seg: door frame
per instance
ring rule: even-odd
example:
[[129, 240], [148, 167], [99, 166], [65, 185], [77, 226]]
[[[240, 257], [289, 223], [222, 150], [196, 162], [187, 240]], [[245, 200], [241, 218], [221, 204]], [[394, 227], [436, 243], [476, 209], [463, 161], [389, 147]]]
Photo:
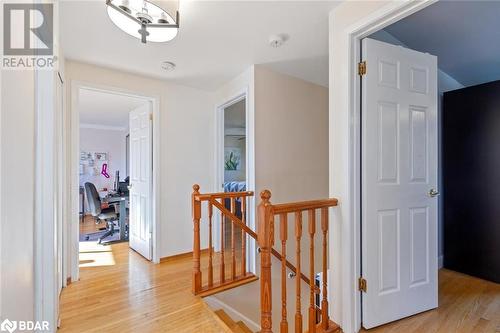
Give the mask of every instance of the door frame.
[[[340, 196], [342, 200], [339, 209], [333, 211], [336, 220], [342, 223], [335, 223], [329, 240], [333, 245], [330, 251], [330, 267], [340, 267], [333, 271], [329, 293], [333, 299], [340, 300], [333, 303], [332, 315], [335, 321], [339, 322], [344, 332], [358, 332], [361, 328], [362, 315], [361, 310], [361, 294], [357, 285], [361, 270], [361, 215], [361, 162], [360, 157], [361, 139], [361, 82], [357, 72], [357, 64], [361, 58], [361, 40], [366, 37], [438, 1], [439, 0], [423, 0], [421, 1], [393, 1], [370, 14], [366, 15], [342, 31], [334, 31], [333, 20], [335, 9], [330, 13], [329, 31], [330, 37], [329, 53], [330, 57], [330, 118], [329, 122], [330, 144], [329, 191], [331, 196]], [[344, 88], [334, 92], [332, 77], [347, 77]], [[332, 57], [334, 48], [343, 50], [342, 59]], [[344, 69], [339, 73], [332, 64], [337, 61], [342, 63]], [[343, 113], [336, 117], [336, 112]], [[335, 140], [342, 141], [335, 144]]]
[[160, 208], [161, 199], [160, 186], [161, 182], [160, 175], [160, 163], [161, 159], [160, 140], [160, 97], [155, 95], [148, 95], [138, 92], [110, 86], [75, 80], [71, 80], [70, 84], [71, 90], [70, 113], [71, 117], [70, 132], [70, 157], [68, 162], [70, 173], [70, 191], [71, 209], [67, 218], [70, 224], [69, 231], [70, 235], [69, 245], [70, 243], [69, 256], [71, 261], [70, 268], [70, 276], [72, 281], [77, 281], [79, 278], [79, 213], [79, 157], [80, 153], [79, 144], [79, 113], [78, 109], [79, 101], [79, 91], [82, 89], [90, 90], [118, 95], [140, 98], [151, 103], [153, 118], [152, 122], [153, 128], [153, 149], [152, 166], [153, 170], [152, 193], [152, 203], [151, 207], [152, 211], [152, 263], [160, 263]]
[[[254, 146], [255, 142], [254, 129], [254, 110], [249, 101], [249, 88], [244, 88], [228, 98], [217, 104], [215, 111], [215, 159], [214, 192], [221, 192], [221, 185], [224, 180], [223, 164], [224, 156], [224, 109], [244, 99], [245, 99], [245, 122], [246, 144], [246, 175], [247, 191], [255, 191], [255, 151]], [[255, 258], [257, 249], [255, 240], [249, 236], [247, 243], [247, 269], [252, 272], [256, 272], [256, 265]], [[256, 227], [255, 220], [255, 194], [254, 197], [250, 197], [247, 208], [248, 216], [248, 226], [254, 231]], [[215, 248], [220, 250], [220, 223], [216, 223], [214, 228], [215, 236]]]

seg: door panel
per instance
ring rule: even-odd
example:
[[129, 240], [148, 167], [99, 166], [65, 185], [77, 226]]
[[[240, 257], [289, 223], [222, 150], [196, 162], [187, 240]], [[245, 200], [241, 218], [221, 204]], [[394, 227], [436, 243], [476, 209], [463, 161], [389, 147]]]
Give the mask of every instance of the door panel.
[[367, 64], [367, 72], [362, 78], [362, 273], [367, 282], [367, 292], [362, 294], [363, 326], [369, 328], [437, 307], [437, 198], [429, 196], [429, 190], [437, 187], [437, 60], [434, 56], [365, 38], [362, 45], [364, 59]]
[[148, 259], [152, 260], [152, 216], [151, 212], [152, 202], [152, 143], [151, 108], [150, 102], [130, 112], [129, 122], [130, 126], [130, 190], [129, 238], [130, 247]]

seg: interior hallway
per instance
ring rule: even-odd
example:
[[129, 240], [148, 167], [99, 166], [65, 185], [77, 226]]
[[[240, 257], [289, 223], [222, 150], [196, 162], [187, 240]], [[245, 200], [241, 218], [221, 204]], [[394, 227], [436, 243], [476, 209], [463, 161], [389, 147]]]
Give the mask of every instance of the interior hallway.
[[[61, 298], [61, 332], [198, 332], [211, 333], [228, 332], [227, 328], [199, 297], [193, 296], [191, 292], [191, 279], [192, 261], [190, 257], [175, 259], [156, 265], [149, 263], [136, 253], [128, 249], [128, 242], [109, 246], [101, 246], [89, 245], [81, 250], [81, 280], [64, 289]], [[439, 274], [439, 308], [377, 328], [365, 332], [385, 333], [400, 332], [453, 333], [458, 332], [491, 333], [500, 332], [500, 285], [458, 273], [442, 269]]]
[[128, 243], [121, 243], [110, 246], [98, 246], [91, 243], [83, 243], [80, 259], [84, 267], [80, 267], [80, 281], [71, 284], [63, 290], [61, 298], [61, 326], [59, 332], [170, 332], [189, 333], [196, 332], [211, 333], [230, 332], [215, 314], [202, 300], [191, 293], [191, 280], [192, 262], [191, 258], [174, 259], [157, 265], [150, 263], [128, 248]]

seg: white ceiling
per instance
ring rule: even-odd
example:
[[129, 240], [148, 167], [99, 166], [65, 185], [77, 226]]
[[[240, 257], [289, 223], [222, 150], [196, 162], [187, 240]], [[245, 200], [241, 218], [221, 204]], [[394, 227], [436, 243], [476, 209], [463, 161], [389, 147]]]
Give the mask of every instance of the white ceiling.
[[439, 68], [465, 86], [475, 85], [500, 79], [500, 1], [438, 1], [438, 2], [384, 29], [410, 48], [423, 52], [427, 52], [438, 57]]
[[81, 89], [79, 93], [79, 103], [78, 108], [80, 119], [80, 126], [122, 129], [124, 130], [128, 128], [129, 118], [129, 112], [134, 109], [146, 103], [146, 100], [127, 96], [114, 94], [93, 90]]
[[[117, 28], [107, 16], [105, 1], [65, 1], [61, 3], [61, 34], [63, 50], [67, 58], [165, 79], [182, 84], [207, 90], [214, 90], [240, 73], [253, 64], [264, 64], [280, 72], [302, 78], [327, 87], [328, 81], [328, 14], [340, 1], [192, 1], [180, 0], [180, 29], [176, 38], [170, 42], [141, 44], [139, 40], [128, 35]], [[281, 48], [273, 48], [268, 45], [269, 35], [286, 33], [291, 37]], [[161, 68], [161, 61], [172, 61], [178, 65], [174, 72], [164, 72]]]

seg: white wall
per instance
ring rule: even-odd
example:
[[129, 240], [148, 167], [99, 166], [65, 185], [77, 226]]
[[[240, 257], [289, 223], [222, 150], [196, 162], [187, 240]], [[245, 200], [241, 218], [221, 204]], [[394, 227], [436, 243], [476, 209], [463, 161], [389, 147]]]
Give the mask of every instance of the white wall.
[[[260, 66], [255, 66], [253, 71], [255, 116], [255, 165], [257, 193], [267, 188], [274, 194], [270, 201], [275, 203], [324, 198], [328, 196], [328, 89], [290, 76], [277, 73]], [[218, 300], [228, 305], [256, 323], [260, 323], [260, 282], [255, 282], [215, 295]], [[280, 265], [279, 261], [273, 259], [273, 326], [275, 330], [279, 327], [281, 290]], [[288, 306], [289, 318], [293, 318], [291, 314], [295, 313], [295, 279], [287, 280]], [[304, 250], [310, 247], [304, 232], [302, 244], [302, 266], [308, 267], [308, 252]], [[302, 284], [303, 316], [307, 319], [308, 290], [305, 284]], [[295, 246], [290, 240], [287, 244], [287, 250], [290, 255], [289, 260], [294, 263]], [[315, 266], [317, 271], [321, 270], [320, 256], [316, 256]], [[316, 248], [321, 248], [319, 234], [316, 236]], [[294, 330], [294, 320], [289, 320], [290, 331]], [[276, 247], [279, 247], [279, 237], [276, 236]], [[289, 235], [293, 234], [293, 228], [289, 227]], [[304, 227], [308, 218], [304, 215]], [[256, 202], [261, 201], [257, 194]]]
[[35, 135], [35, 110], [34, 71], [1, 71], [1, 106], [0, 133], [1, 137], [0, 156], [1, 163], [0, 214], [1, 229], [0, 238], [1, 253], [0, 264], [0, 320], [7, 318], [11, 320], [33, 320], [34, 316], [34, 213]]
[[[161, 152], [160, 171], [161, 182], [160, 191], [161, 222], [160, 235], [160, 258], [186, 252], [192, 251], [192, 238], [191, 199], [192, 187], [193, 183], [199, 183], [203, 191], [212, 187], [214, 161], [213, 156], [214, 129], [213, 96], [207, 92], [129, 73], [72, 61], [66, 61], [66, 78], [70, 86], [76, 81], [84, 82], [91, 85], [112, 87], [138, 94], [150, 96], [158, 96], [160, 100], [160, 148]], [[206, 240], [207, 229], [202, 227], [202, 239]], [[71, 97], [68, 95], [68, 112], [71, 105]], [[206, 222], [201, 224], [206, 227]]]
[[[93, 182], [99, 192], [102, 188], [113, 189], [115, 178], [115, 173], [118, 169], [120, 173], [120, 181], [124, 180], [126, 176], [126, 136], [129, 131], [121, 130], [115, 130], [80, 127], [80, 151], [91, 152], [102, 152], [108, 154], [108, 173], [111, 178], [107, 178], [100, 174], [100, 169], [97, 174], [87, 172], [89, 168], [85, 167], [84, 174], [80, 174], [80, 186], [82, 186], [87, 182]], [[86, 212], [88, 212], [88, 205], [85, 201]]]

